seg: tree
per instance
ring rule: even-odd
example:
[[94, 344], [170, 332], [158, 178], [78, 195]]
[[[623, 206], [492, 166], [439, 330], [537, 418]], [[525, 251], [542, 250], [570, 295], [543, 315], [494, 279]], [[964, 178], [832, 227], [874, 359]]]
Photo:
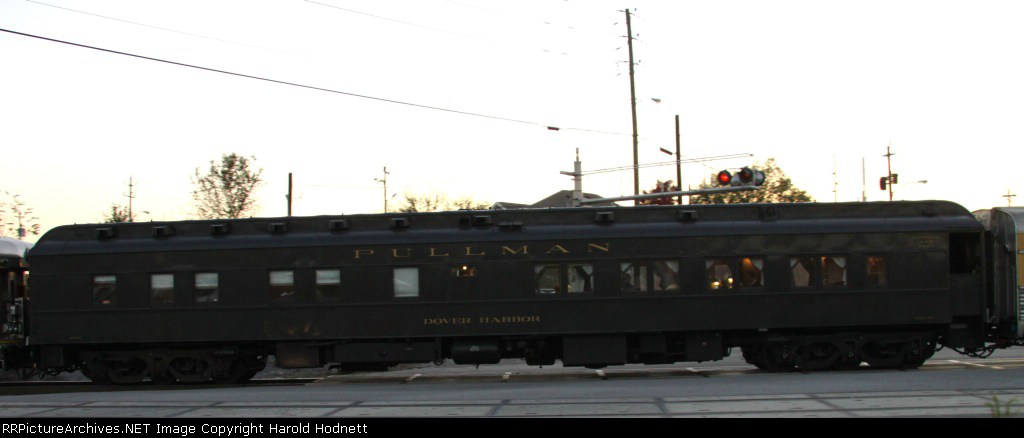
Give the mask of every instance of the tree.
[[252, 156], [248, 158], [232, 153], [223, 155], [219, 164], [211, 159], [209, 169], [205, 175], [200, 175], [200, 169], [197, 167], [192, 182], [195, 188], [191, 195], [196, 203], [196, 213], [201, 219], [238, 218], [253, 214], [257, 207], [254, 192], [262, 183], [262, 168], [254, 170], [252, 166], [256, 159]]
[[[774, 158], [770, 158], [762, 165], [756, 163], [752, 167], [764, 171], [766, 180], [763, 186], [758, 190], [700, 195], [693, 195], [689, 197], [689, 204], [757, 203], [780, 203], [803, 202], [813, 202], [813, 200], [806, 192], [795, 187], [792, 182], [778, 166]], [[716, 187], [718, 186], [705, 182], [700, 185], [701, 189]]]
[[110, 212], [106, 214], [103, 218], [104, 223], [110, 223], [133, 222], [135, 221], [134, 213], [129, 214], [127, 207], [115, 204], [112, 204]]
[[[677, 199], [674, 195], [661, 198], [650, 198], [638, 200], [637, 205], [673, 205], [677, 204]], [[667, 192], [680, 191], [679, 187], [673, 186], [671, 180], [664, 181], [658, 180], [655, 188], [649, 191], [643, 191], [643, 194], [651, 194]]]
[[482, 210], [490, 208], [490, 204], [476, 201], [469, 197], [460, 198], [454, 201], [449, 201], [445, 195], [441, 194], [427, 195], [423, 196], [407, 193], [403, 195], [405, 199], [405, 204], [398, 210], [402, 212], [426, 212], [441, 211], [464, 210]]
[[[33, 208], [28, 208], [24, 202], [20, 199], [20, 195], [14, 195], [5, 191], [0, 199], [0, 232], [0, 236], [15, 236], [20, 239], [25, 237], [29, 234], [36, 235], [40, 235], [40, 225], [34, 222], [40, 218], [32, 216], [33, 212]], [[7, 222], [3, 215], [4, 211], [10, 212], [13, 217], [11, 222]]]

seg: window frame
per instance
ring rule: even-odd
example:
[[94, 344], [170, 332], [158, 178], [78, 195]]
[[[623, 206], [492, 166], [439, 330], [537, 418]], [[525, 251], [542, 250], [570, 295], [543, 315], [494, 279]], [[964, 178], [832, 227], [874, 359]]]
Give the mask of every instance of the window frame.
[[[117, 274], [96, 274], [91, 276], [91, 300], [93, 309], [108, 309], [117, 307]], [[110, 286], [110, 292], [107, 294], [110, 299], [103, 303], [99, 299], [101, 290], [108, 285]], [[100, 278], [111, 278], [113, 281], [103, 282], [99, 281]]]
[[[174, 273], [160, 272], [150, 273], [149, 278], [150, 289], [149, 298], [149, 303], [151, 307], [165, 307], [172, 306], [176, 303], [175, 296], [175, 286], [176, 282]], [[154, 284], [154, 280], [156, 276], [165, 276], [170, 277], [169, 297], [169, 301], [155, 301], [156, 294], [155, 293], [157, 290]], [[161, 288], [161, 290], [167, 289], [169, 288]]]
[[[221, 289], [220, 282], [220, 272], [216, 271], [198, 271], [193, 273], [192, 297], [191, 301], [193, 305], [207, 306], [216, 305], [219, 303], [219, 293]], [[200, 275], [213, 275], [216, 281], [214, 288], [200, 286]], [[208, 296], [212, 295], [213, 300], [200, 301], [200, 291], [213, 289], [213, 294], [202, 294]]]
[[[319, 302], [334, 302], [342, 300], [342, 290], [341, 283], [342, 277], [340, 268], [319, 268], [314, 269], [313, 288], [314, 301]], [[321, 272], [333, 272], [337, 274], [337, 283], [321, 283]], [[333, 286], [336, 296], [326, 296], [321, 289], [323, 287], [330, 287]]]
[[[865, 254], [864, 260], [865, 271], [864, 288], [871, 289], [885, 288], [889, 287], [888, 275], [889, 269], [889, 258], [887, 254]], [[881, 259], [880, 265], [882, 268], [881, 283], [877, 284], [872, 284], [871, 280], [872, 276], [871, 267], [872, 267], [871, 260], [873, 258]]]
[[[420, 297], [421, 290], [420, 287], [420, 266], [396, 266], [392, 268], [393, 299], [416, 299]], [[403, 280], [414, 280], [406, 284], [413, 290], [409, 292], [399, 290], [399, 272], [409, 273], [413, 273], [416, 275], [411, 278], [406, 278]]]
[[[267, 271], [267, 289], [268, 299], [270, 303], [292, 303], [296, 301], [297, 291], [295, 276], [295, 270], [291, 269], [273, 269]], [[275, 284], [275, 274], [278, 274], [278, 278], [283, 276], [280, 274], [287, 274], [290, 279], [290, 283], [281, 283]]]

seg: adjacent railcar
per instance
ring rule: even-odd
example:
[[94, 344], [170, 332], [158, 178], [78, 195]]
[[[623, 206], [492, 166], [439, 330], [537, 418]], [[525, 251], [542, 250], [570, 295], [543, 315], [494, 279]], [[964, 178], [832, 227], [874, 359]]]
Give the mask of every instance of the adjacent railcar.
[[453, 361], [468, 364], [496, 363], [503, 358], [524, 358], [529, 364], [599, 367], [621, 364], [719, 360], [739, 348], [749, 363], [768, 370], [847, 368], [865, 363], [880, 367], [917, 367], [941, 344], [971, 352], [1016, 338], [1017, 309], [1000, 304], [1017, 300], [1017, 289], [992, 289], [985, 227], [966, 210], [952, 202], [734, 205], [445, 212], [64, 226], [46, 233], [31, 252], [31, 321], [24, 346], [5, 349], [6, 366], [51, 371], [80, 369], [93, 380], [128, 383], [146, 380], [235, 382], [251, 378], [272, 355], [282, 367], [336, 366], [345, 369], [382, 369], [395, 364]]
[[23, 339], [25, 318], [24, 305], [27, 294], [28, 265], [25, 254], [32, 248], [34, 244], [7, 237], [0, 237], [0, 281], [0, 302], [4, 305], [5, 311], [0, 313], [0, 324], [3, 328], [3, 332], [0, 336], [0, 345], [20, 345]]

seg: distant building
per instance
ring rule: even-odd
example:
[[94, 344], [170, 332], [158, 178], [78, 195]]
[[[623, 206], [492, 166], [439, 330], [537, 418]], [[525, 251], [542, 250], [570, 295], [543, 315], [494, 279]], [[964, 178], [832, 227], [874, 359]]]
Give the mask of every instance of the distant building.
[[[492, 205], [492, 209], [501, 210], [539, 208], [552, 208], [573, 207], [573, 190], [562, 190], [533, 204], [525, 204], [506, 202], [497, 202]], [[587, 204], [587, 207], [603, 207], [616, 206], [615, 202], [603, 202], [599, 203]], [[595, 194], [587, 193], [583, 193], [583, 199], [600, 199], [604, 197]]]

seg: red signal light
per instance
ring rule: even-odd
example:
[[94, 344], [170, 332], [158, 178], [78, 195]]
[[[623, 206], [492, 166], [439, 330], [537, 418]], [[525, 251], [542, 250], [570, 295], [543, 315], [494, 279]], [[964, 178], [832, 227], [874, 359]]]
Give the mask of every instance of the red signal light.
[[716, 178], [719, 185], [724, 186], [730, 185], [732, 181], [732, 176], [730, 172], [726, 170], [723, 170], [718, 173]]
[[751, 183], [754, 177], [754, 171], [747, 167], [743, 167], [737, 175], [739, 178], [741, 183], [745, 185]]

